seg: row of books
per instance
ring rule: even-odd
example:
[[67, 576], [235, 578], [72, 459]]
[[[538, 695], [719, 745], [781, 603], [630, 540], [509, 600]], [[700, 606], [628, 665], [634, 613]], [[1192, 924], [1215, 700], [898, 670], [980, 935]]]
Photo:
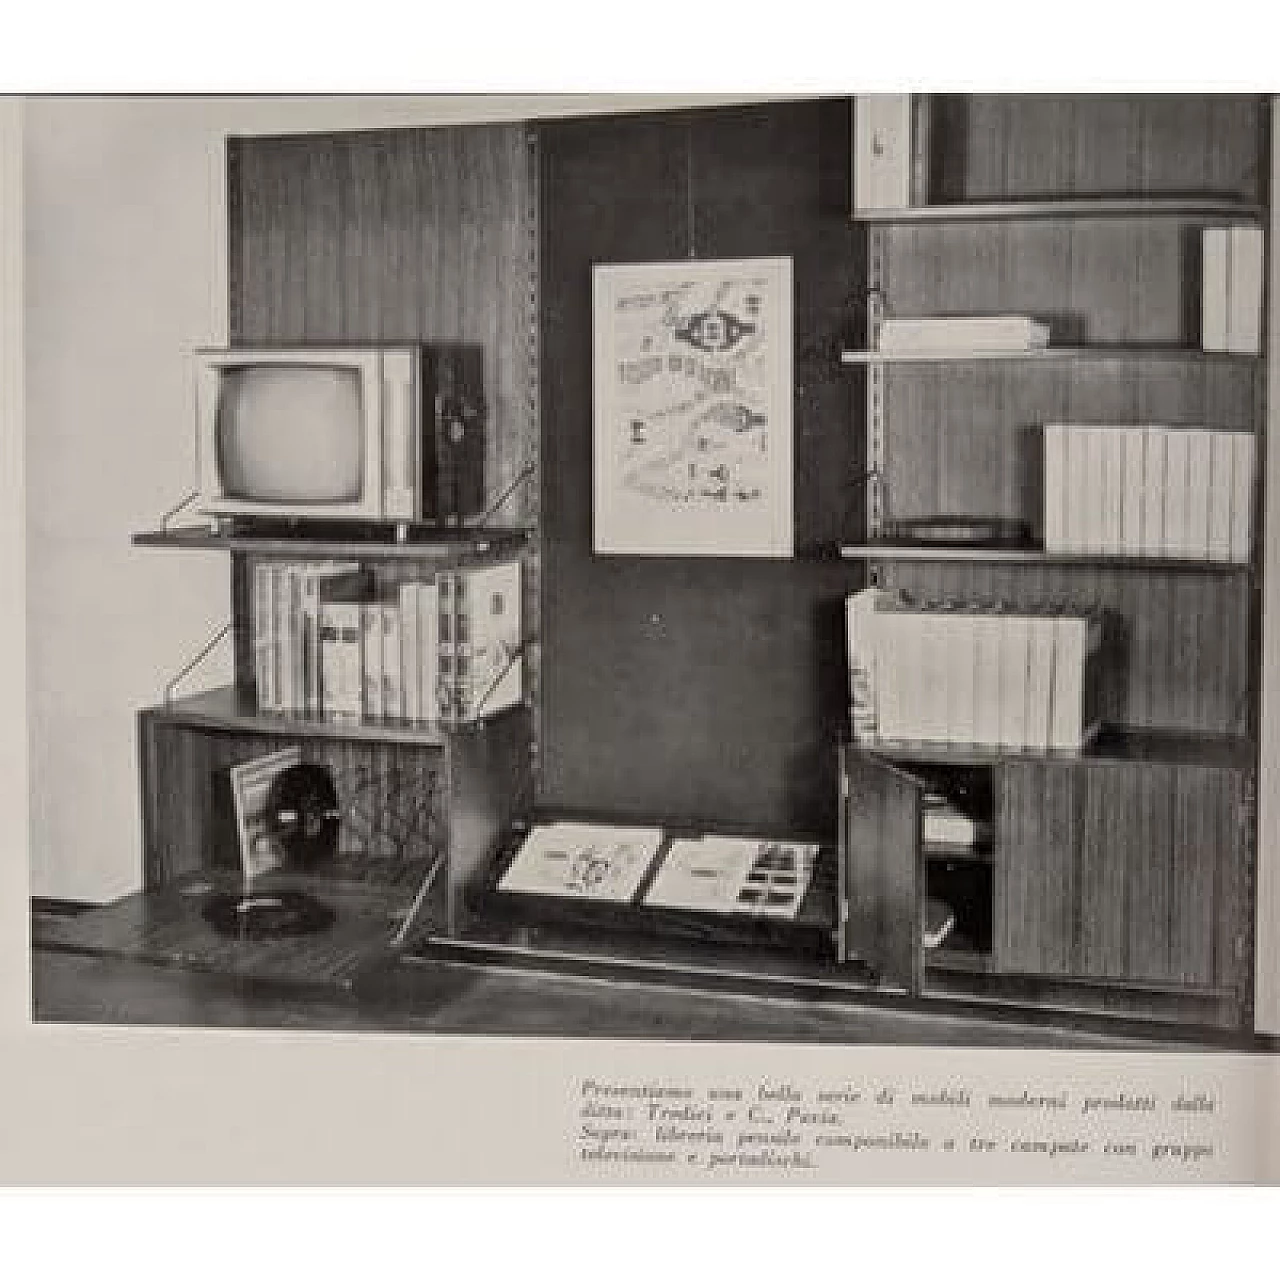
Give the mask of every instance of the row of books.
[[512, 559], [500, 563], [442, 570], [428, 578], [381, 590], [372, 572], [351, 561], [260, 561], [253, 566], [254, 670], [260, 711], [354, 721], [377, 720], [416, 723], [461, 723], [480, 719], [517, 703], [522, 695], [520, 561]]
[[1102, 725], [1101, 684], [1102, 616], [1066, 608], [1018, 609], [959, 604], [911, 605], [878, 588], [870, 588], [847, 598], [846, 619], [853, 731], [859, 741], [897, 740], [977, 745], [1022, 750], [1077, 750], [1087, 745]]
[[1025, 315], [958, 315], [951, 316], [889, 317], [882, 322], [878, 334], [878, 350], [884, 353], [921, 356], [1032, 351], [1048, 347], [1050, 333], [1048, 325]]
[[1052, 423], [1044, 428], [1045, 550], [1051, 553], [1089, 553], [1246, 563], [1250, 555], [1253, 503], [1254, 438], [1251, 433], [1188, 428], [1065, 425]]
[[1228, 227], [1205, 227], [1202, 233], [1202, 346], [1205, 351], [1258, 354], [1261, 348], [1264, 248], [1262, 227], [1247, 225]]

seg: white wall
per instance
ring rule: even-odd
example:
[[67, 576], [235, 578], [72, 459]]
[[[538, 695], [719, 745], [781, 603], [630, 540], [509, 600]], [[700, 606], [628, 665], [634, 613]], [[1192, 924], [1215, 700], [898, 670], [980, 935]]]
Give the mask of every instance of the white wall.
[[[30, 884], [32, 894], [102, 901], [140, 886], [142, 858], [133, 715], [138, 707], [158, 701], [165, 682], [226, 619], [229, 599], [226, 556], [130, 548], [130, 533], [157, 526], [160, 515], [186, 493], [194, 480], [190, 389], [182, 351], [223, 337], [226, 313], [221, 141], [227, 133], [273, 133], [436, 124], [695, 103], [703, 98], [559, 97], [132, 99], [32, 99], [24, 105], [28, 716], [31, 811]], [[229, 680], [229, 651], [225, 641], [205, 679], [192, 687]]]

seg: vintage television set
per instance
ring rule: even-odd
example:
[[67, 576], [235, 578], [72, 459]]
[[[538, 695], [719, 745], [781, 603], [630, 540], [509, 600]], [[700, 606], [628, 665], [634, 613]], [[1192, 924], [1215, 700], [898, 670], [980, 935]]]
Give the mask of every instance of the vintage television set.
[[483, 518], [485, 503], [483, 382], [480, 350], [465, 346], [400, 345], [240, 347], [196, 351], [196, 394], [199, 509], [223, 527], [246, 521], [343, 520], [393, 524], [402, 538], [412, 524], [463, 525]]

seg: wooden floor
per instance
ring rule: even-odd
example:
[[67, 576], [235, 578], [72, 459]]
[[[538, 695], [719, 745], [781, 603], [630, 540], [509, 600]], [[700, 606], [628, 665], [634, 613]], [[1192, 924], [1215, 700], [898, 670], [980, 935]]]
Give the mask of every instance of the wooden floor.
[[866, 1006], [831, 1000], [766, 998], [561, 974], [531, 973], [443, 961], [408, 960], [392, 965], [352, 993], [325, 987], [238, 980], [135, 961], [86, 955], [41, 946], [38, 935], [32, 958], [33, 1017], [38, 1021], [107, 1024], [519, 1035], [815, 1043], [1086, 1048], [1152, 1048], [1152, 1043], [1063, 1027], [1033, 1026], [959, 1014]]

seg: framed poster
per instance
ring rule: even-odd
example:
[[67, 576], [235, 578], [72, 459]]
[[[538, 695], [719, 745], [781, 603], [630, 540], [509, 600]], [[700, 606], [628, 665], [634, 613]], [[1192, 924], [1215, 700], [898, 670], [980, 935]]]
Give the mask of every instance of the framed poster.
[[596, 266], [593, 275], [594, 495], [593, 550], [598, 554], [789, 557], [793, 554], [792, 367], [792, 273], [790, 257]]

